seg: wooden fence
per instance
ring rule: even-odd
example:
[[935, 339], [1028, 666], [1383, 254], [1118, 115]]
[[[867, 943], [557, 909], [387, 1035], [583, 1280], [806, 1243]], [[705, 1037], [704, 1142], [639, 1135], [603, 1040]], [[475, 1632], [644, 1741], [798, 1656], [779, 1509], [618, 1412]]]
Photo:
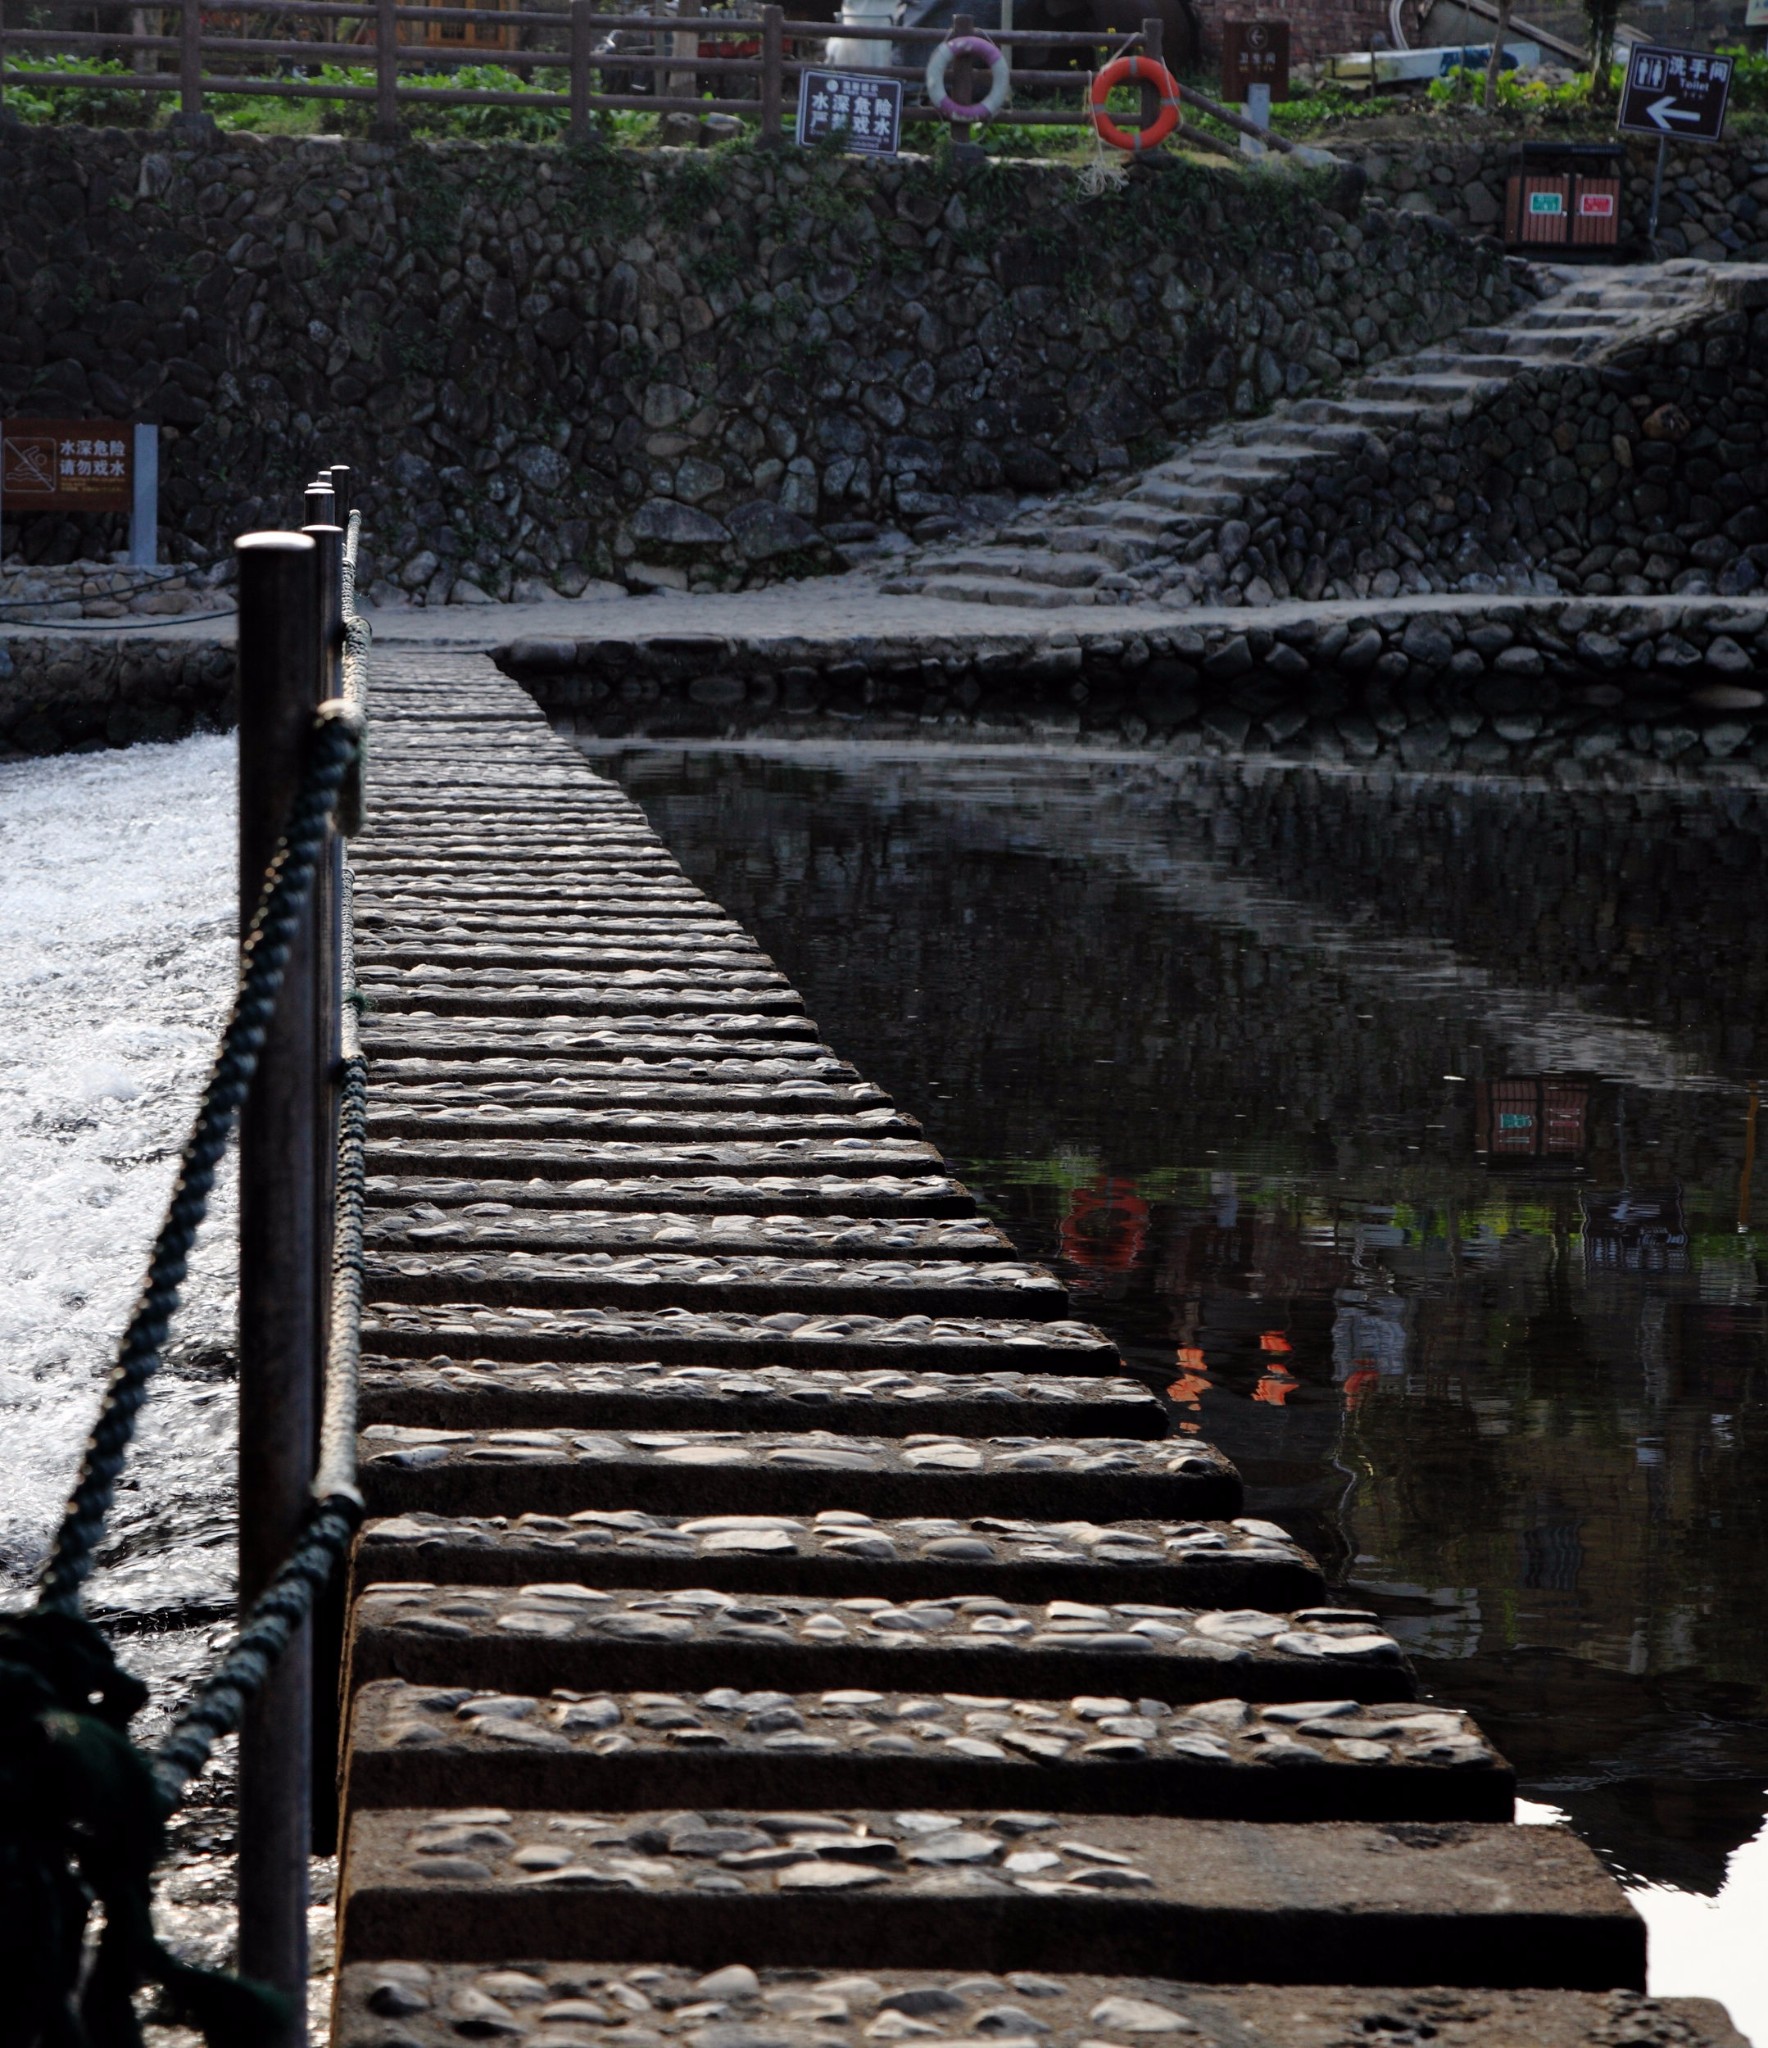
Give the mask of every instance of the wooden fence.
[[[156, 0], [157, 10], [179, 15], [178, 35], [6, 28], [0, 16], [0, 111], [9, 86], [178, 95], [178, 124], [199, 129], [210, 124], [205, 101], [217, 95], [372, 102], [371, 132], [386, 140], [400, 136], [400, 107], [490, 105], [565, 112], [569, 139], [588, 140], [605, 112], [639, 111], [662, 115], [732, 115], [757, 124], [763, 139], [781, 140], [794, 112], [800, 74], [824, 63], [823, 47], [834, 39], [927, 49], [974, 30], [969, 16], [960, 13], [948, 30], [790, 20], [778, 4], [762, 5], [756, 15], [701, 14], [699, 0], [684, 0], [673, 16], [598, 13], [596, 0], [573, 0], [555, 9], [403, 4], [403, 0], [279, 0], [266, 12], [297, 25], [297, 37], [283, 40], [215, 30], [204, 23], [202, 0]], [[987, 36], [1010, 56], [1018, 48], [1078, 59], [1085, 68], [1013, 69], [1013, 87], [1040, 95], [1032, 104], [1010, 107], [1001, 118], [1017, 125], [1086, 126], [1088, 72], [1119, 54], [1161, 55], [1161, 22], [1149, 19], [1136, 32], [1097, 34], [1035, 30], [989, 30]], [[489, 61], [515, 72], [563, 74], [567, 90], [437, 86], [435, 75]], [[123, 58], [135, 67], [125, 75], [31, 69], [31, 58], [49, 54]], [[321, 65], [353, 62], [374, 68], [374, 84], [329, 83], [312, 75]], [[967, 104], [980, 81], [969, 57], [956, 56], [950, 69], [953, 99]], [[1186, 101], [1281, 149], [1288, 146], [1187, 88]], [[920, 84], [923, 67], [879, 63], [862, 74]], [[905, 95], [904, 122], [941, 122], [941, 109]], [[1231, 154], [1222, 142], [1186, 129], [1187, 142]], [[1143, 120], [1152, 119], [1159, 101], [1145, 86]], [[634, 91], [631, 73], [651, 74], [652, 90]], [[969, 124], [951, 122], [954, 141], [969, 140]]]

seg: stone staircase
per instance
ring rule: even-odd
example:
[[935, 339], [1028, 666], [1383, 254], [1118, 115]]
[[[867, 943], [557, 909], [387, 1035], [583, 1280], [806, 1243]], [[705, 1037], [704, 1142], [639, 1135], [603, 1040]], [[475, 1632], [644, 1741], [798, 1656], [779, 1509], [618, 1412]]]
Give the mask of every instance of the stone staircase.
[[[1335, 593], [1234, 576], [1260, 523], [1282, 509], [1283, 495], [1301, 480], [1356, 461], [1371, 443], [1495, 396], [1518, 374], [1590, 360], [1712, 307], [1723, 291], [1726, 273], [1687, 260], [1650, 269], [1556, 269], [1535, 273], [1552, 294], [1499, 325], [1470, 328], [1443, 344], [1382, 365], [1337, 394], [1284, 402], [1260, 420], [1224, 423], [1134, 478], [1025, 513], [993, 534], [956, 548], [944, 542], [892, 568], [884, 592], [987, 604], [1055, 608], [1079, 604], [1237, 602]], [[1421, 569], [1397, 588], [1449, 588], [1449, 579]]]

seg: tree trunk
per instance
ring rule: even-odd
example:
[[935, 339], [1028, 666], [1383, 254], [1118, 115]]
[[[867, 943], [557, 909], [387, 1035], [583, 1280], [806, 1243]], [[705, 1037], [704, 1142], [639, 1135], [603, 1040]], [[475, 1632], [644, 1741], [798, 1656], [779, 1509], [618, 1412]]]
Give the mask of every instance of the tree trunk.
[[1591, 98], [1594, 104], [1603, 105], [1610, 101], [1609, 72], [1613, 49], [1614, 34], [1619, 8], [1619, 0], [1585, 0], [1585, 8], [1591, 31]]
[[1484, 83], [1484, 109], [1489, 114], [1494, 111], [1504, 46], [1509, 34], [1512, 14], [1512, 0], [1499, 0], [1499, 12]]

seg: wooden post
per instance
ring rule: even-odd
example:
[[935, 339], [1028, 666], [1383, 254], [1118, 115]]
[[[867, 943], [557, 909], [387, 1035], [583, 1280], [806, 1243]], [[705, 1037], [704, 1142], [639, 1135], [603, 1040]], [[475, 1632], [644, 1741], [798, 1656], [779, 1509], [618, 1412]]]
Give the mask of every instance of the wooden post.
[[764, 145], [778, 147], [782, 142], [783, 64], [783, 7], [771, 1], [761, 9], [762, 41], [760, 140]]
[[4, 78], [6, 55], [5, 11], [3, 1], [0, 0], [0, 129], [18, 122], [18, 117], [10, 112], [6, 104]]
[[[678, 0], [678, 17], [694, 25], [670, 32], [671, 56], [678, 60], [685, 58], [696, 64], [699, 54], [699, 32], [700, 0]], [[697, 134], [698, 120], [694, 115], [668, 114], [663, 117], [661, 127], [664, 140], [692, 146]], [[665, 74], [664, 99], [693, 99], [697, 96], [698, 75], [696, 69], [682, 70], [673, 69]]]
[[377, 140], [397, 141], [400, 135], [397, 95], [398, 63], [398, 23], [397, 0], [376, 0], [376, 91], [374, 133]]
[[174, 131], [192, 135], [207, 135], [216, 132], [213, 118], [205, 113], [203, 104], [201, 35], [202, 31], [201, 0], [180, 0], [179, 59], [179, 105], [169, 124]]
[[[1142, 54], [1156, 63], [1163, 62], [1162, 23], [1157, 17], [1144, 18], [1141, 26]], [[1141, 117], [1144, 126], [1152, 126], [1160, 115], [1160, 94], [1152, 84], [1145, 80], [1140, 83]]]
[[[314, 1223], [322, 1078], [315, 1055], [318, 1023], [314, 921], [309, 913], [294, 943], [269, 1034], [240, 1118], [239, 1353], [239, 1600], [243, 1612], [288, 1556], [307, 1508], [313, 1469], [321, 1348]], [[240, 732], [239, 868], [242, 915], [248, 915], [299, 783], [320, 688], [319, 549], [309, 536], [287, 532], [249, 534], [237, 541]], [[304, 1625], [245, 1712], [239, 1758], [239, 1956], [241, 1969], [290, 1995], [296, 2011], [273, 2048], [300, 2048], [306, 2039], [308, 1860], [311, 1828], [311, 1631]]]
[[569, 141], [582, 145], [592, 139], [593, 119], [590, 103], [595, 9], [595, 0], [571, 0], [570, 18], [569, 89], [570, 96]]
[[[973, 86], [973, 62], [967, 55], [959, 55], [953, 59], [947, 75], [947, 91], [955, 103], [970, 103]], [[974, 34], [974, 19], [967, 12], [954, 15], [949, 38], [953, 41]], [[951, 141], [955, 149], [961, 151], [968, 142], [970, 124], [954, 120], [949, 123]]]

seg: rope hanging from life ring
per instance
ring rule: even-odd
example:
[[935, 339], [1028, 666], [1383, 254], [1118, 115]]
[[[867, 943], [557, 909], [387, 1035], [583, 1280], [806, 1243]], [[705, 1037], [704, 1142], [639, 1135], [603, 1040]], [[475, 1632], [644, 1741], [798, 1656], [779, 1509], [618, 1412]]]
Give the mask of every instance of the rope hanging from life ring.
[[[988, 122], [1005, 106], [1012, 85], [1007, 61], [998, 46], [980, 35], [967, 35], [949, 39], [935, 48], [926, 71], [926, 94], [948, 120], [963, 122]], [[980, 102], [960, 103], [951, 98], [946, 89], [946, 76], [951, 61], [958, 56], [968, 56], [985, 62], [991, 71], [988, 91]]]
[[[1092, 80], [1089, 96], [1095, 130], [1102, 140], [1127, 154], [1155, 149], [1177, 129], [1181, 120], [1180, 87], [1170, 71], [1158, 59], [1129, 54], [1105, 66]], [[1143, 83], [1153, 86], [1160, 95], [1160, 112], [1150, 126], [1137, 130], [1124, 130], [1104, 111], [1112, 89], [1124, 83]]]

